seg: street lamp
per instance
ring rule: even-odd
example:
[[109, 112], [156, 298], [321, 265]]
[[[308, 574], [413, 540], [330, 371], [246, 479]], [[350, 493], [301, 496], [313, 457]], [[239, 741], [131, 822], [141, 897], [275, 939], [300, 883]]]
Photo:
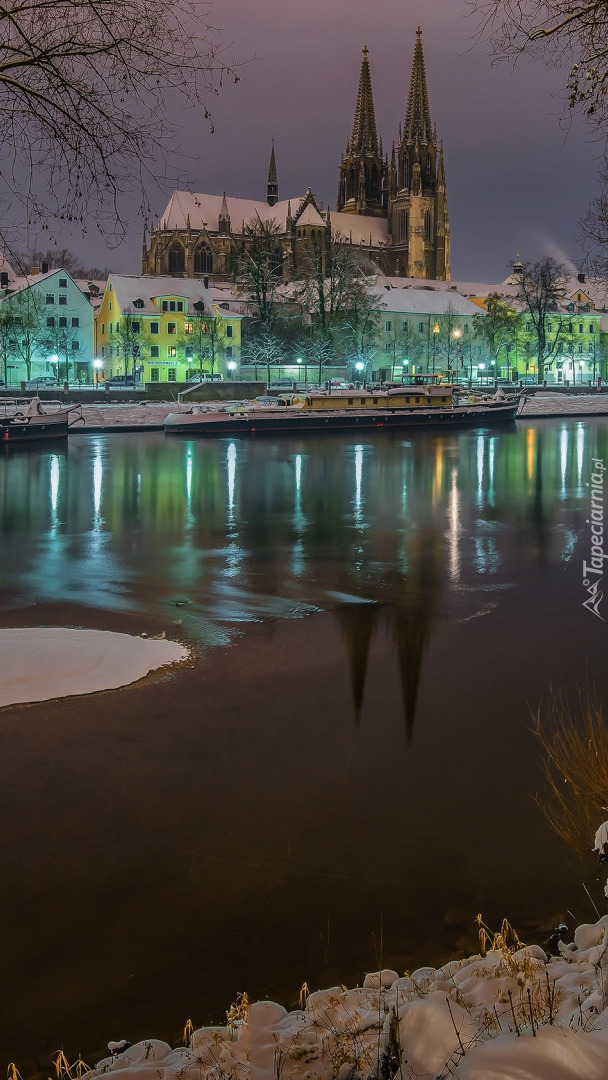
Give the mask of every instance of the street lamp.
[[301, 370], [302, 358], [298, 357], [296, 360], [296, 362], [298, 366], [298, 382], [300, 382], [301, 378]]
[[[49, 363], [55, 366], [55, 374], [58, 380], [59, 378], [59, 358], [56, 354], [49, 357]], [[67, 372], [66, 377], [67, 379]]]
[[355, 369], [359, 376], [357, 382], [361, 381], [361, 374], [364, 370], [365, 366], [363, 362], [359, 360], [355, 364]]
[[[462, 328], [456, 327], [452, 332], [452, 337], [457, 344], [462, 335]], [[452, 374], [451, 357], [452, 356], [448, 355], [448, 380], [450, 380]]]
[[103, 366], [103, 361], [97, 358], [93, 360], [94, 376], [94, 384], [98, 386], [99, 380], [100, 371]]
[[236, 369], [236, 365], [235, 361], [229, 361], [227, 364], [227, 368], [229, 372], [229, 376], [232, 380], [234, 371]]
[[[436, 321], [433, 327], [433, 353], [432, 370], [433, 374], [435, 373], [436, 357], [436, 343], [437, 339], [436, 336], [440, 331], [440, 325]], [[427, 364], [427, 372], [428, 370], [428, 362]]]

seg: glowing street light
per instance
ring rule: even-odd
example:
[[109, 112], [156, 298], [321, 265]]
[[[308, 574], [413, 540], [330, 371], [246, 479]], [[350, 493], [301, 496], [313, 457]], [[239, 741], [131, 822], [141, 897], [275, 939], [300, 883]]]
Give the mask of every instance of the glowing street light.
[[227, 370], [228, 368], [230, 378], [232, 379], [233, 377], [234, 370], [235, 370], [237, 365], [236, 365], [235, 361], [229, 361], [227, 364]]
[[103, 361], [97, 358], [93, 360], [94, 376], [94, 383], [98, 384], [100, 380], [99, 379], [100, 372], [103, 366]]

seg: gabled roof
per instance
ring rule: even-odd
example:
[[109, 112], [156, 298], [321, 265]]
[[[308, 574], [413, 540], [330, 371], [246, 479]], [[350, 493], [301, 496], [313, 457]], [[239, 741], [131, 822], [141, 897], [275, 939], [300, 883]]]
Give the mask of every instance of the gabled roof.
[[[172, 277], [110, 275], [107, 286], [111, 284], [120, 309], [123, 313], [127, 311], [140, 311], [144, 314], [158, 313], [158, 309], [154, 303], [156, 298], [173, 297], [186, 299], [190, 307], [196, 302], [203, 302], [207, 310], [211, 310], [212, 298], [210, 290], [204, 287], [202, 280]], [[135, 300], [144, 300], [144, 306], [134, 307]]]
[[387, 311], [408, 314], [434, 315], [479, 316], [484, 316], [485, 312], [478, 306], [456, 292], [438, 290], [406, 288], [402, 289], [384, 287], [376, 285], [373, 291], [382, 305]]
[[[219, 232], [219, 218], [222, 208], [223, 196], [176, 191], [172, 196], [165, 210], [159, 217], [159, 227], [171, 230], [184, 230], [190, 226], [195, 232], [205, 228], [212, 233]], [[305, 196], [296, 196], [289, 200], [281, 200], [271, 207], [266, 201], [235, 198], [225, 195], [232, 231], [239, 234], [243, 226], [256, 217], [265, 222], [275, 220], [281, 230], [285, 232], [289, 204], [296, 206], [304, 200]]]
[[312, 225], [323, 227], [325, 226], [325, 221], [316, 208], [312, 203], [308, 203], [302, 213], [297, 219], [297, 225], [305, 226]]
[[333, 233], [339, 232], [354, 244], [368, 246], [379, 247], [387, 243], [387, 219], [379, 217], [337, 212], [332, 212], [330, 217]]

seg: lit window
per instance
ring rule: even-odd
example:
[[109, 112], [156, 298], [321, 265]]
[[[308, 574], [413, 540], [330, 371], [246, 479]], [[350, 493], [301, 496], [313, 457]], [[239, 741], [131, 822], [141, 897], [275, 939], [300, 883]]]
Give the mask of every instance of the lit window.
[[174, 368], [169, 368], [168, 371], [168, 381], [171, 382], [175, 382], [177, 381], [176, 376], [176, 369]]
[[187, 334], [192, 334], [193, 332], [193, 324], [190, 322], [185, 322], [184, 325], [184, 333]]
[[206, 335], [209, 331], [209, 324], [207, 323], [202, 323], [201, 328], [201, 332]]
[[167, 350], [167, 354], [169, 358], [176, 358], [177, 354], [177, 350], [175, 346], [168, 346]]

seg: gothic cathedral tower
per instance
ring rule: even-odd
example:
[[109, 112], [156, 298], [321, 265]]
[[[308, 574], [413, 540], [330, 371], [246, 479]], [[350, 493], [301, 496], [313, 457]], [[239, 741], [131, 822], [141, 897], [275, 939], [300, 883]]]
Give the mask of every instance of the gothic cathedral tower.
[[346, 152], [340, 164], [340, 175], [337, 210], [348, 213], [377, 216], [386, 216], [386, 194], [385, 187], [386, 165], [383, 161], [382, 144], [378, 142], [367, 47], [364, 46], [358, 93], [351, 140], [347, 140]]
[[382, 261], [387, 272], [400, 276], [427, 279], [450, 280], [449, 254], [450, 236], [443, 150], [431, 121], [422, 44], [422, 32], [419, 26], [417, 32], [404, 125], [399, 127], [397, 144], [393, 143], [390, 162], [383, 161], [382, 148], [377, 137], [367, 46], [364, 50], [352, 136], [340, 165], [340, 179], [337, 210], [342, 212], [387, 217], [387, 243]]

